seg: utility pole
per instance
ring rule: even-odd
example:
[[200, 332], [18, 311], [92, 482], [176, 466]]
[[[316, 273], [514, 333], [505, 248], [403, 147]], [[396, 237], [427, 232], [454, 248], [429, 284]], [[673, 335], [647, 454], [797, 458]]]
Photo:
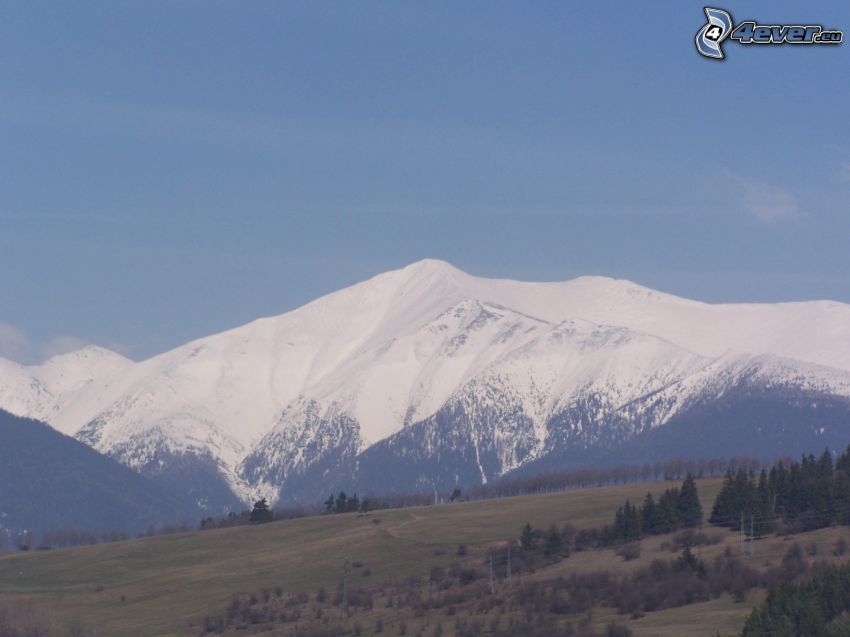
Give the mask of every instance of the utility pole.
[[745, 512], [741, 511], [740, 537], [740, 553], [743, 554], [744, 552], [744, 513]]
[[492, 551], [490, 551], [489, 558], [489, 564], [490, 582], [491, 596], [495, 591], [494, 579], [493, 564], [493, 556]]
[[753, 554], [753, 550], [754, 528], [754, 516], [751, 512], [750, 538], [749, 545], [749, 552], [752, 557]]
[[343, 620], [347, 619], [348, 613], [348, 592], [347, 588], [348, 570], [348, 561], [346, 558], [343, 563], [343, 579], [342, 602], [342, 607], [341, 611]]
[[510, 588], [511, 582], [511, 543], [509, 540], [507, 547], [507, 584]]

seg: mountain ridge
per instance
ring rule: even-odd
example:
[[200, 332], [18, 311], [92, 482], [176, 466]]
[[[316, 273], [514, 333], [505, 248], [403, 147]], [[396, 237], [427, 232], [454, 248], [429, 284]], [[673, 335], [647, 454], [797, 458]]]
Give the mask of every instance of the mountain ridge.
[[56, 431], [44, 423], [18, 417], [0, 409], [0, 485], [0, 528], [13, 532], [27, 530], [71, 530], [142, 532], [152, 525], [158, 526], [168, 523], [194, 523], [204, 510], [189, 498], [177, 498], [161, 485], [145, 478], [83, 444]]
[[[713, 305], [661, 293], [620, 278], [582, 277], [564, 282], [535, 283], [474, 277], [440, 260], [424, 260], [323, 296], [297, 309], [195, 340], [135, 364], [94, 350], [88, 352], [110, 362], [101, 367], [80, 365], [78, 386], [73, 383], [73, 354], [62, 360], [64, 392], [51, 391], [42, 379], [51, 375], [38, 366], [24, 367], [0, 359], [0, 406], [20, 415], [38, 417], [141, 472], [154, 475], [183, 458], [218, 473], [244, 502], [257, 494], [286, 497], [287, 483], [322, 466], [328, 475], [370, 450], [420, 425], [431, 434], [411, 438], [410, 445], [427, 440], [436, 449], [437, 430], [469, 447], [456, 456], [477, 464], [482, 481], [538, 460], [567, 440], [587, 444], [624, 439], [663, 424], [718, 387], [746, 377], [765, 388], [789, 385], [825, 395], [850, 396], [850, 306], [831, 301]], [[212, 493], [209, 501], [226, 501]]]

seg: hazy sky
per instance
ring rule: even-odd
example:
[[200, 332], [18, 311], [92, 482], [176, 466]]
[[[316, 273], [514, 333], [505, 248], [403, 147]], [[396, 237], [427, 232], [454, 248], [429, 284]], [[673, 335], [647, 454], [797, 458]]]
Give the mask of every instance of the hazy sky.
[[[699, 58], [692, 39], [704, 22], [703, 2], [336, 2], [27, 2], [0, 3], [0, 354], [30, 361], [87, 341], [109, 346], [139, 358], [264, 315], [281, 313], [333, 289], [428, 256], [442, 258], [474, 274], [557, 281], [588, 273], [621, 277], [667, 291], [708, 301], [850, 299], [850, 44], [835, 47], [726, 47], [726, 62]], [[846, 2], [724, 2], [735, 18], [811, 23], [850, 31]]]

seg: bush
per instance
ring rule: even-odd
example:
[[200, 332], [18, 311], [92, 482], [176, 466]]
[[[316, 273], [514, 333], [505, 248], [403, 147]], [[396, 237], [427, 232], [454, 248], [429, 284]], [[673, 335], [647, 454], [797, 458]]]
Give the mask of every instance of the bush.
[[476, 570], [471, 568], [469, 569], [461, 569], [459, 576], [459, 580], [462, 585], [467, 585], [472, 583], [478, 578], [478, 574]]
[[715, 532], [710, 536], [703, 532], [692, 529], [686, 529], [675, 534], [667, 547], [673, 552], [678, 552], [686, 548], [691, 548], [697, 546], [717, 544], [723, 541], [724, 534], [721, 532]]
[[592, 529], [582, 529], [575, 534], [574, 545], [574, 550], [577, 551], [588, 550], [594, 548], [599, 544], [600, 538], [600, 531], [594, 528]]
[[606, 633], [607, 637], [632, 637], [633, 633], [628, 627], [613, 622], [608, 625]]
[[630, 561], [639, 558], [641, 554], [641, 549], [640, 542], [632, 542], [634, 543], [624, 544], [617, 549], [616, 554], [621, 557], [626, 561]]

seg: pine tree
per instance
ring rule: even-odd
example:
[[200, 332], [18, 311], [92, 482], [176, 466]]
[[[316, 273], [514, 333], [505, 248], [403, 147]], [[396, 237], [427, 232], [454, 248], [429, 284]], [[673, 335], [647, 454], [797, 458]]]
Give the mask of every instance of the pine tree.
[[560, 530], [553, 524], [548, 529], [544, 546], [544, 551], [545, 555], [550, 556], [556, 555], [561, 551], [563, 544], [563, 537]]
[[818, 460], [815, 467], [814, 490], [812, 505], [814, 516], [814, 522], [818, 528], [828, 526], [834, 518], [833, 485], [833, 475], [834, 471], [831, 453], [826, 449]]
[[618, 512], [619, 521], [615, 521], [617, 538], [624, 541], [629, 541], [639, 539], [641, 535], [641, 520], [638, 508], [633, 505], [627, 500]]
[[734, 491], [734, 480], [731, 468], [727, 470], [722, 488], [715, 501], [709, 520], [713, 524], [728, 526], [730, 522], [737, 514], [734, 510], [733, 502], [735, 498]]
[[850, 477], [844, 469], [838, 469], [834, 472], [833, 485], [833, 503], [836, 523], [844, 525], [850, 524]]
[[[745, 469], [742, 468], [737, 471], [734, 482], [734, 490], [735, 498], [733, 502], [733, 513], [737, 512], [738, 516], [742, 511], [747, 515], [751, 514], [754, 509], [753, 505], [754, 501], [755, 488], [752, 477]], [[735, 517], [733, 514], [732, 525], [735, 525]]]
[[761, 537], [770, 532], [772, 527], [771, 514], [771, 502], [772, 498], [766, 470], [762, 469], [759, 478], [754, 501], [754, 510], [751, 514], [754, 520], [754, 532], [757, 537]]
[[841, 454], [837, 458], [835, 464], [835, 470], [842, 470], [850, 476], [850, 446]]
[[656, 505], [651, 493], [647, 493], [644, 499], [641, 509], [641, 526], [644, 533], [649, 534], [653, 534], [657, 533], [656, 528], [658, 524]]
[[266, 498], [263, 498], [255, 502], [249, 518], [251, 523], [262, 523], [271, 522], [273, 519], [273, 514]]
[[626, 530], [627, 524], [625, 518], [624, 506], [622, 504], [615, 513], [615, 516], [613, 528], [611, 530], [611, 541], [620, 541], [625, 539], [626, 535]]
[[677, 489], [669, 489], [664, 492], [659, 500], [658, 507], [660, 513], [659, 518], [658, 533], [668, 533], [674, 531], [678, 526], [678, 502], [679, 494]]
[[688, 474], [679, 492], [677, 511], [678, 515], [678, 526], [688, 528], [696, 527], [701, 525], [703, 512], [701, 504], [699, 500], [697, 489], [693, 476]]
[[359, 510], [360, 506], [360, 501], [356, 493], [347, 501], [347, 511], [351, 512], [355, 512]]
[[768, 481], [771, 495], [771, 502], [770, 511], [771, 515], [775, 515], [784, 511], [784, 504], [786, 500], [788, 487], [787, 482], [787, 474], [783, 463], [779, 463], [773, 466], [769, 473]]
[[781, 462], [774, 465], [769, 472], [762, 470], [756, 480], [754, 475], [740, 468], [734, 476], [728, 471], [722, 488], [714, 504], [711, 519], [713, 523], [734, 527], [738, 526], [741, 513], [747, 518], [752, 516], [756, 533], [762, 535], [772, 530], [774, 518], [780, 517], [798, 532], [828, 526], [833, 523], [850, 523], [850, 474], [844, 468], [850, 466], [850, 447], [833, 462], [831, 453], [827, 450], [817, 458], [811, 454], [803, 455], [799, 462]]
[[534, 549], [536, 545], [536, 539], [533, 527], [528, 522], [523, 528], [521, 535], [520, 542], [523, 549], [529, 551]]

